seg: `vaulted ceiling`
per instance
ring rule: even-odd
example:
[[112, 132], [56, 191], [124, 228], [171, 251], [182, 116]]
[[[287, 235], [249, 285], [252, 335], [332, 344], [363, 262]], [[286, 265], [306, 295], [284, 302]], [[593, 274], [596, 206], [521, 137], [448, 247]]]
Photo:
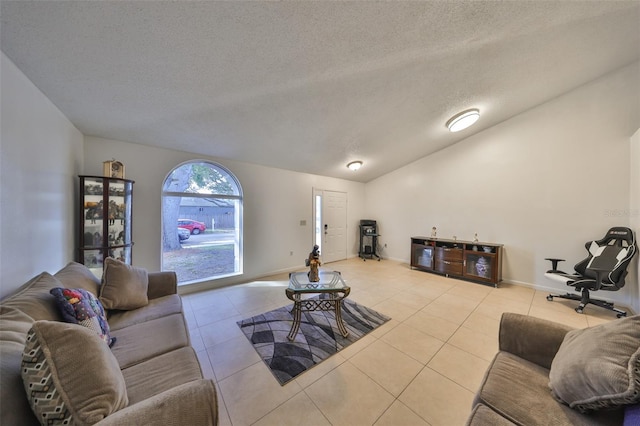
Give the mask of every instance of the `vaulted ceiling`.
[[[83, 134], [180, 150], [285, 169], [366, 182], [459, 141], [603, 75], [640, 59], [640, 1], [491, 1], [355, 2], [73, 1], [1, 1], [0, 41], [2, 50]], [[449, 133], [444, 124], [453, 114], [475, 106], [483, 114], [476, 125], [459, 133]], [[365, 163], [357, 173], [346, 169], [346, 163], [358, 159]]]

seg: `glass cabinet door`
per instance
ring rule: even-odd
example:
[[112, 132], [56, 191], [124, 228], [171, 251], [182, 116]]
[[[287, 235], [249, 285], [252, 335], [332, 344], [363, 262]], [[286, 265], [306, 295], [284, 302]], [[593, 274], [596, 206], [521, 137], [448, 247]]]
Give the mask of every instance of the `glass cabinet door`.
[[90, 269], [96, 276], [101, 277], [103, 266], [103, 262], [104, 258], [101, 250], [97, 249], [81, 249], [82, 254], [82, 258], [79, 263], [82, 263]]
[[493, 281], [494, 277], [493, 272], [494, 274], [495, 254], [490, 253], [477, 251], [479, 252], [466, 252], [465, 257], [465, 264], [464, 275], [470, 278], [491, 281]]
[[131, 264], [131, 246], [124, 246], [122, 247], [115, 247], [109, 249], [108, 257], [111, 257], [121, 261], [127, 264]]
[[88, 178], [81, 181], [81, 195], [83, 211], [82, 213], [81, 240], [79, 262], [85, 265], [99, 278], [102, 274], [104, 257], [102, 247], [103, 247], [104, 227], [103, 217], [104, 209], [104, 181], [100, 178]]
[[434, 268], [434, 247], [430, 245], [412, 244], [412, 266], [431, 270]]
[[[130, 222], [131, 212], [131, 196], [130, 198], [131, 187], [124, 182], [118, 181], [109, 181], [109, 199], [107, 209], [107, 218], [108, 240], [109, 246], [129, 244], [131, 241], [131, 229]], [[127, 195], [127, 188], [129, 193]]]
[[132, 208], [132, 193], [133, 181], [124, 179], [94, 176], [80, 176], [80, 238], [78, 254], [78, 262], [85, 264], [97, 277], [101, 278], [105, 257], [111, 257], [121, 260], [127, 264], [131, 263], [132, 230], [131, 226]]

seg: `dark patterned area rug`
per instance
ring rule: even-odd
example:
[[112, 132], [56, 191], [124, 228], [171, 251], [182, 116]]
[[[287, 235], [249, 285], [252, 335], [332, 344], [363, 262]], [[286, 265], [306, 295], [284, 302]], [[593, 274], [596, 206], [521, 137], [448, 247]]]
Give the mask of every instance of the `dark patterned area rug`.
[[282, 386], [297, 376], [358, 340], [381, 325], [390, 320], [390, 318], [366, 307], [345, 299], [342, 306], [342, 316], [349, 335], [345, 338], [338, 332], [334, 311], [321, 311], [303, 312], [299, 331], [294, 341], [289, 341], [287, 337], [292, 325], [293, 319], [291, 312], [293, 304], [237, 322], [239, 326]]

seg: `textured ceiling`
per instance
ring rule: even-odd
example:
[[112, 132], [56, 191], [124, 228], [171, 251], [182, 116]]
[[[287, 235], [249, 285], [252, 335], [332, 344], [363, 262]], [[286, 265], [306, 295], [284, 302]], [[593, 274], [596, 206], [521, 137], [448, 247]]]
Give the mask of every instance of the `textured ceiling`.
[[[294, 2], [130, 1], [1, 1], [0, 41], [2, 50], [83, 134], [162, 147], [281, 168], [366, 182], [467, 137], [640, 58], [640, 2], [524, 1], [498, 2]], [[483, 115], [476, 126], [456, 134], [449, 133], [443, 125], [452, 114], [471, 107], [478, 107]], [[356, 158], [365, 162], [359, 172], [352, 172], [344, 166]]]

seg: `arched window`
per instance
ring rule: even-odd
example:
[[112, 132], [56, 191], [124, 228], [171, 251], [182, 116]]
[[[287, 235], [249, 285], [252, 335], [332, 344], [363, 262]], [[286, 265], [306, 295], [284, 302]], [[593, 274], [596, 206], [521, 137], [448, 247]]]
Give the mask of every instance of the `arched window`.
[[184, 163], [173, 169], [164, 181], [162, 199], [162, 270], [171, 270], [176, 271], [179, 285], [225, 277], [242, 273], [242, 191], [239, 182], [230, 171], [218, 164], [201, 160], [196, 160]]

